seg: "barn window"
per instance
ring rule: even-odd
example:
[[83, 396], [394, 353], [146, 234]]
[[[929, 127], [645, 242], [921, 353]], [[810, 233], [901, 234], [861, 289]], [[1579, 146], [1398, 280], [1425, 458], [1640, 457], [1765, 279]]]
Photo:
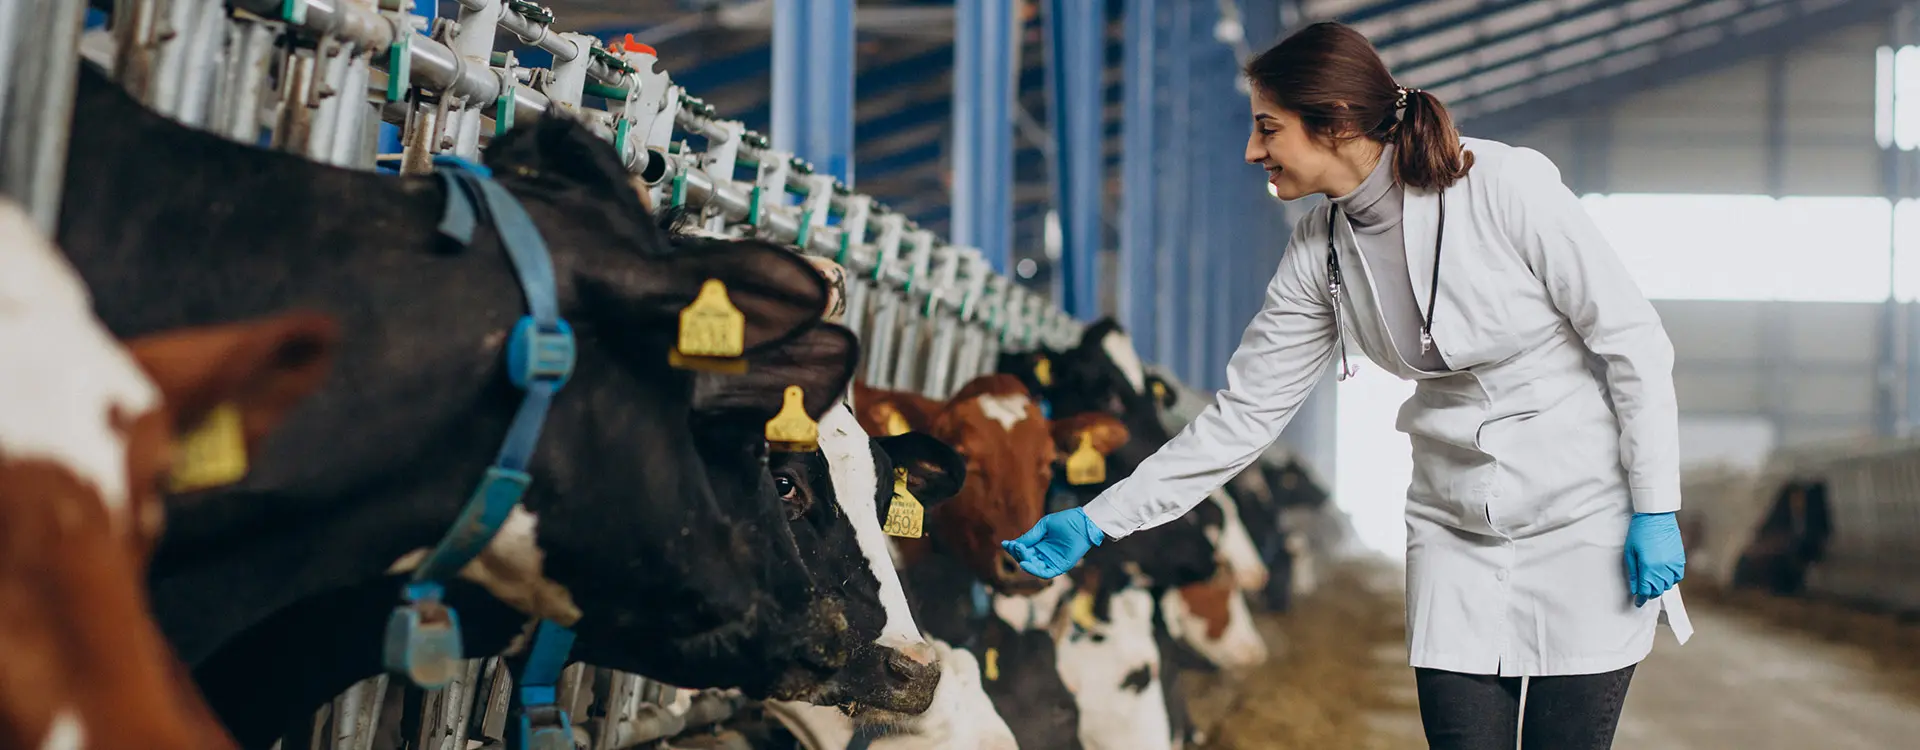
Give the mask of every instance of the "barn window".
[[1888, 45], [1876, 49], [1876, 101], [1875, 135], [1880, 148], [1897, 148], [1906, 152], [1920, 148], [1920, 46], [1908, 45], [1896, 50]]

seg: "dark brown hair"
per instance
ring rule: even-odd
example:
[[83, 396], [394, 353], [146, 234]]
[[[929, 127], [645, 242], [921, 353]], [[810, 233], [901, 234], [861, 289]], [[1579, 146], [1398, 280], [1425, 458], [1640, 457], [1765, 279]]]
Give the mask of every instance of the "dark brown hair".
[[1257, 91], [1299, 116], [1312, 135], [1335, 140], [1363, 137], [1395, 145], [1394, 174], [1406, 186], [1425, 189], [1447, 188], [1466, 175], [1473, 164], [1473, 155], [1463, 152], [1461, 140], [1444, 105], [1432, 94], [1399, 86], [1371, 43], [1362, 34], [1343, 24], [1328, 21], [1312, 24], [1294, 33], [1247, 63], [1244, 73]]

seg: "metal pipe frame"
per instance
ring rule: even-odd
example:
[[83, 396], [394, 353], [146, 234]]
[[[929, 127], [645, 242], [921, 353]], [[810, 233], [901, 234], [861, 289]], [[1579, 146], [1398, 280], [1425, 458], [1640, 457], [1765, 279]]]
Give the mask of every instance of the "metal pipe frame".
[[0, 65], [5, 66], [0, 82], [0, 191], [21, 203], [36, 225], [49, 236], [55, 233], [63, 186], [69, 132], [78, 68], [69, 62], [78, 59], [79, 39], [87, 10], [84, 0], [48, 0], [18, 4], [9, 0], [0, 14]]

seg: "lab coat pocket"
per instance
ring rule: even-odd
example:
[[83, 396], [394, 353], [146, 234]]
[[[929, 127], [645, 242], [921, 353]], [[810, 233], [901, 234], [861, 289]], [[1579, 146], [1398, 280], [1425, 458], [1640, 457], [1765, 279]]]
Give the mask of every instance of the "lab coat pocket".
[[1494, 418], [1483, 423], [1476, 437], [1487, 453], [1494, 457], [1491, 469], [1483, 479], [1479, 492], [1484, 501], [1487, 520], [1492, 533], [1508, 538], [1537, 514], [1522, 484], [1522, 475], [1512, 463], [1514, 442], [1538, 431], [1530, 431], [1528, 425], [1543, 414], [1538, 410], [1526, 410]]
[[1429, 505], [1447, 526], [1479, 534], [1490, 534], [1483, 495], [1494, 461], [1479, 446], [1478, 432], [1484, 420], [1485, 403], [1472, 379], [1451, 377], [1420, 382], [1413, 397], [1401, 407], [1395, 427], [1410, 436], [1414, 449], [1413, 481], [1409, 493], [1409, 501]]

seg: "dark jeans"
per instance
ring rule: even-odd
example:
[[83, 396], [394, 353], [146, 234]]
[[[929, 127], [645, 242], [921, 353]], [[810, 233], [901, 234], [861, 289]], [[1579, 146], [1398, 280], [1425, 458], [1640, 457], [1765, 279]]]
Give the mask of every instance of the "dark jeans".
[[1606, 750], [1610, 748], [1634, 667], [1600, 674], [1532, 677], [1527, 684], [1524, 729], [1520, 729], [1521, 678], [1473, 675], [1416, 667], [1417, 691], [1425, 733], [1431, 750], [1514, 750], [1517, 733], [1524, 732], [1522, 750]]

